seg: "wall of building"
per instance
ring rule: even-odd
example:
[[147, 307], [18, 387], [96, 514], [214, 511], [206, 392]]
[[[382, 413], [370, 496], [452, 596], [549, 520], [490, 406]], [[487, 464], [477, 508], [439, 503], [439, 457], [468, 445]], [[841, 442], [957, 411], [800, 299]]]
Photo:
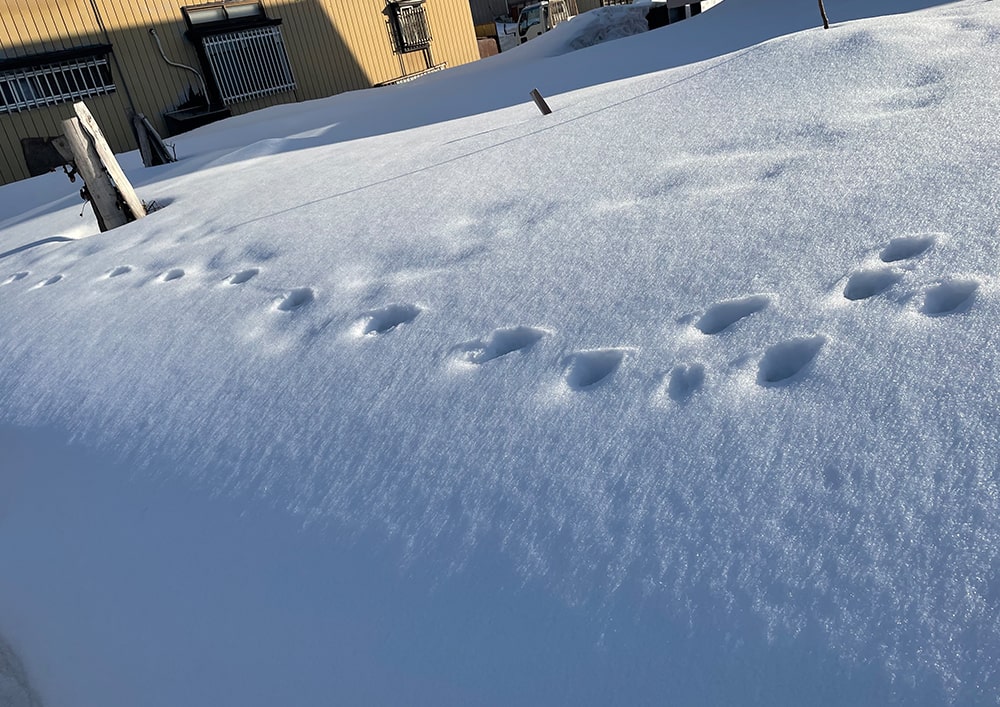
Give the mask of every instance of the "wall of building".
[[[202, 70], [194, 44], [186, 38], [182, 7], [200, 4], [181, 0], [0, 0], [0, 59], [75, 48], [83, 45], [111, 43], [112, 47], [116, 93], [85, 98], [116, 153], [137, 147], [127, 118], [130, 107], [146, 116], [164, 137], [169, 134], [162, 112], [178, 107], [200, 84], [194, 74], [167, 64], [160, 55], [150, 29], [155, 30], [169, 59]], [[385, 14], [386, 0], [261, 0], [268, 18], [281, 18], [281, 35], [297, 85], [294, 90], [228, 105], [234, 115], [277, 104], [326, 97], [343, 91], [370, 87], [428, 68], [424, 52], [396, 53]], [[73, 115], [70, 102], [0, 115], [0, 184], [28, 177], [19, 139], [61, 135], [61, 121]], [[431, 63], [456, 66], [479, 58], [468, 0], [427, 0], [425, 6], [431, 33]]]
[[509, 5], [507, 0], [469, 0], [470, 5], [474, 22], [478, 25], [481, 24], [492, 23], [498, 17], [509, 14]]

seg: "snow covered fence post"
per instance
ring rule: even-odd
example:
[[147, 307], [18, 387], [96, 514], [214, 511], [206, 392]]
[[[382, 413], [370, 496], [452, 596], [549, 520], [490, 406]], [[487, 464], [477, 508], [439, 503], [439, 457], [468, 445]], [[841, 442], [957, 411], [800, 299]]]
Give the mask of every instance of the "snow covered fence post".
[[828, 18], [826, 13], [824, 4], [824, 0], [819, 0], [819, 7], [823, 21], [824, 29], [829, 29], [830, 27]]
[[86, 197], [92, 203], [102, 231], [107, 231], [145, 216], [147, 211], [117, 161], [95, 119], [83, 103], [79, 102], [74, 104], [75, 117], [63, 121], [63, 130], [73, 156], [74, 165], [85, 183]]
[[540, 93], [537, 88], [531, 90], [530, 94], [539, 110], [544, 115], [552, 114], [552, 111]]

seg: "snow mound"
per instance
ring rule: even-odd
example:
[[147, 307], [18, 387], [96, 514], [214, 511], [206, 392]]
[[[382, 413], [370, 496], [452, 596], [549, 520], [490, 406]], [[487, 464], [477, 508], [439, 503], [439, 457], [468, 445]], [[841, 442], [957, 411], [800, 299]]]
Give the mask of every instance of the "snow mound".
[[578, 50], [605, 42], [636, 35], [648, 31], [647, 15], [651, 7], [647, 6], [618, 5], [594, 9], [575, 18], [565, 26], [572, 31], [572, 39], [562, 39], [572, 51]]
[[[926, 6], [926, 1], [826, 2], [836, 26], [818, 30], [816, 3], [732, 0], [677, 25], [549, 58], [518, 51], [402, 86], [265, 111], [178, 138], [179, 163], [133, 173], [141, 196], [165, 207], [107, 235], [67, 192], [48, 202], [21, 184], [0, 193], [0, 629], [45, 704], [75, 707], [325, 704], [580, 704], [937, 705], [996, 704], [1000, 695], [1000, 519], [997, 514], [1000, 411], [996, 225], [1000, 222], [998, 3], [972, 0], [850, 23], [850, 16]], [[537, 84], [555, 111], [541, 117], [527, 97]]]

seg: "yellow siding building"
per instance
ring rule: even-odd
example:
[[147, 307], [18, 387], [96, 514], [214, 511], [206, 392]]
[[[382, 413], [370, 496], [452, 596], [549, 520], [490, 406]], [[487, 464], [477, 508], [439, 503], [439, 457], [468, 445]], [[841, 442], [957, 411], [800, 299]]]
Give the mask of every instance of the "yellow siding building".
[[61, 121], [72, 116], [72, 101], [85, 100], [117, 153], [137, 148], [131, 117], [142, 113], [162, 136], [168, 136], [224, 116], [240, 114], [277, 104], [321, 98], [345, 91], [405, 80], [426, 72], [479, 59], [469, 0], [231, 0], [206, 4], [181, 0], [0, 0], [0, 184], [31, 176], [24, 157], [34, 139], [61, 135]]

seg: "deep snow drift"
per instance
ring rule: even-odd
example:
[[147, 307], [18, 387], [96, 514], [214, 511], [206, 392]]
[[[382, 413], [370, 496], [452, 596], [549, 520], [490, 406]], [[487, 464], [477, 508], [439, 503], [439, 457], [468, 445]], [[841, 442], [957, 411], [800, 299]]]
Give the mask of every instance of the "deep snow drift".
[[[702, 16], [653, 32], [571, 53], [530, 47], [404, 86], [265, 111], [176, 138], [180, 163], [132, 173], [142, 197], [163, 207], [142, 221], [101, 236], [60, 174], [0, 189], [0, 633], [47, 707], [104, 705], [539, 704], [994, 704], [999, 696], [998, 313], [1000, 3], [974, 0], [852, 23], [845, 18], [926, 7], [930, 2], [826, 3], [836, 27], [815, 30], [815, 3], [728, 0]], [[542, 118], [526, 96], [538, 84], [556, 112]], [[0, 696], [22, 689], [7, 678]]]

